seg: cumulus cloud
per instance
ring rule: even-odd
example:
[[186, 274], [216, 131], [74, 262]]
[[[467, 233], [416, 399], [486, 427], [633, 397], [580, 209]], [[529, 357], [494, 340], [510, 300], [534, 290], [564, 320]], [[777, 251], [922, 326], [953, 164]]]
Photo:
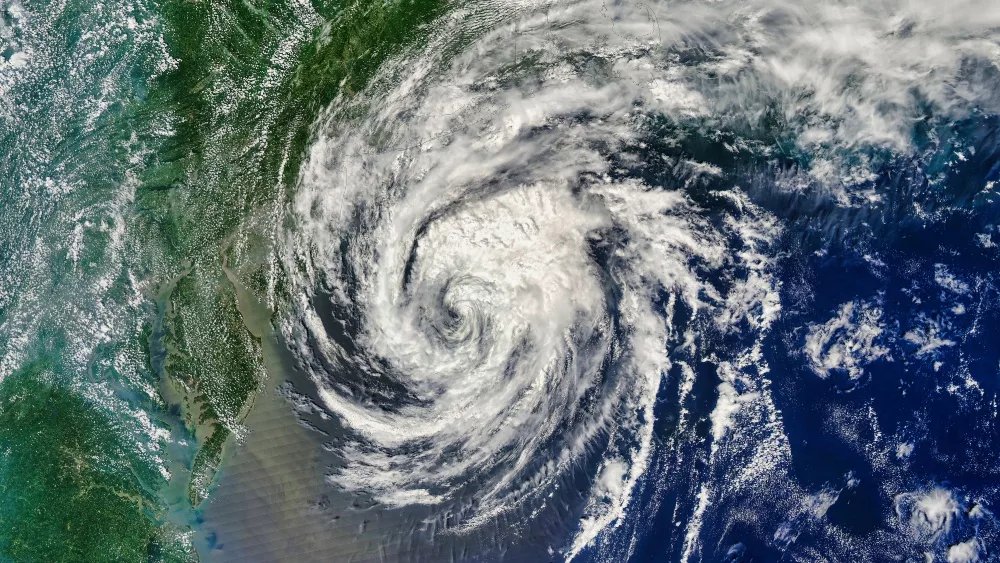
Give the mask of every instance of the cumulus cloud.
[[906, 493], [898, 495], [895, 500], [895, 511], [901, 525], [915, 538], [921, 540], [935, 540], [950, 532], [953, 524], [960, 513], [961, 506], [959, 501], [951, 491], [942, 487], [934, 487], [928, 490]]
[[864, 373], [865, 366], [878, 359], [888, 356], [888, 348], [880, 344], [884, 331], [881, 310], [876, 302], [851, 302], [842, 305], [835, 316], [823, 324], [810, 324], [805, 340], [804, 352], [814, 373], [820, 377], [826, 378], [836, 371], [843, 371], [853, 380], [860, 379]]

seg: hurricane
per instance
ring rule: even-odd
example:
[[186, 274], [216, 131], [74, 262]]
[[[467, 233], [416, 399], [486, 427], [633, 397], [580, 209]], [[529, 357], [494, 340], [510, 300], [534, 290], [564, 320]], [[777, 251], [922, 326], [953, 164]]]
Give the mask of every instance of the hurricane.
[[0, 210], [0, 434], [0, 560], [82, 560], [294, 561], [989, 561], [996, 557], [998, 364], [1000, 163], [1000, 3], [984, 0], [670, 0], [427, 0], [195, 3], [168, 1], [61, 6], [52, 15], [29, 1], [0, 9], [0, 89], [8, 176], [0, 195], [18, 203]]
[[[558, 488], [583, 487], [577, 535], [567, 550], [569, 558], [623, 519], [651, 460], [656, 397], [672, 367], [690, 363], [704, 340], [729, 338], [745, 343], [729, 348], [725, 364], [757, 365], [759, 378], [724, 374], [711, 434], [719, 442], [739, 410], [770, 412], [765, 367], [753, 352], [781, 307], [770, 261], [783, 229], [774, 215], [751, 202], [763, 173], [782, 176], [783, 189], [818, 199], [824, 191], [847, 206], [864, 206], [849, 180], [869, 173], [857, 148], [887, 143], [906, 151], [917, 112], [925, 106], [944, 116], [997, 102], [981, 82], [963, 84], [968, 58], [996, 58], [996, 43], [955, 36], [995, 27], [1000, 11], [968, 3], [941, 20], [930, 3], [880, 3], [871, 6], [770, 3], [568, 3], [499, 5], [471, 3], [444, 17], [427, 42], [387, 65], [361, 96], [336, 101], [318, 123], [283, 244], [283, 259], [296, 299], [281, 328], [315, 385], [323, 409], [343, 424], [344, 435], [330, 443], [344, 461], [327, 479], [347, 491], [366, 492], [389, 507], [417, 504], [453, 507], [466, 530], [512, 510], [530, 518]], [[718, 137], [726, 158], [771, 157], [771, 133], [783, 135], [791, 151], [814, 151], [815, 160], [803, 170], [723, 170], [717, 155], [701, 160], [651, 148], [684, 145], [696, 134]]]

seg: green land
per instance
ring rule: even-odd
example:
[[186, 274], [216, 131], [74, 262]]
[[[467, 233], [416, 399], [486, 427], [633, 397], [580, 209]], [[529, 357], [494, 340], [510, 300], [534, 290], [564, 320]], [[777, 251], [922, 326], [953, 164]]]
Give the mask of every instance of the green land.
[[[2, 24], [13, 31], [12, 47], [30, 53], [26, 68], [0, 70], [7, 97], [0, 134], [0, 266], [5, 272], [0, 279], [0, 561], [188, 561], [198, 559], [185, 524], [169, 517], [164, 491], [182, 479], [191, 513], [211, 494], [213, 479], [257, 392], [263, 373], [260, 340], [246, 327], [237, 304], [237, 283], [277, 313], [283, 301], [281, 274], [272, 253], [317, 117], [340, 94], [350, 96], [362, 89], [383, 60], [418, 41], [445, 6], [439, 1], [176, 1], [130, 4], [72, 0], [56, 5], [31, 1], [5, 12]], [[191, 452], [189, 460], [164, 460], [171, 450], [156, 446], [167, 435], [189, 437]]]

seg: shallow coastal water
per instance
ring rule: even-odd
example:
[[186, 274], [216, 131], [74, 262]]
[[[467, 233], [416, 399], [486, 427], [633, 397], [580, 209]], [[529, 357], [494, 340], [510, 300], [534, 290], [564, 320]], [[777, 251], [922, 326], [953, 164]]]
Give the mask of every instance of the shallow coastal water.
[[202, 562], [259, 562], [286, 561], [326, 563], [333, 561], [453, 561], [518, 560], [518, 554], [534, 559], [545, 554], [544, 546], [504, 546], [500, 528], [495, 538], [449, 534], [447, 522], [433, 509], [389, 510], [355, 494], [340, 491], [326, 481], [325, 476], [337, 466], [337, 457], [323, 448], [328, 436], [301, 425], [284, 391], [291, 385], [306, 387], [301, 375], [290, 365], [290, 358], [270, 332], [262, 339], [268, 374], [267, 388], [258, 396], [244, 424], [246, 431], [242, 439], [228, 445], [212, 494], [193, 517], [187, 512], [188, 523], [195, 530], [194, 545]]
[[270, 312], [243, 287], [227, 267], [226, 274], [237, 293], [239, 311], [248, 330], [260, 340], [267, 377], [242, 423], [244, 430], [240, 437], [228, 444], [216, 480], [214, 494], [200, 509], [194, 524], [197, 531], [196, 548], [202, 561], [261, 561], [292, 560], [306, 562], [331, 560], [346, 542], [315, 508], [324, 495], [323, 463], [320, 457], [322, 441], [299, 425], [289, 404], [278, 391], [295, 373], [289, 358], [270, 327]]
[[215, 494], [201, 509], [197, 547], [203, 561], [269, 561], [293, 559], [297, 561], [329, 561], [334, 550], [336, 536], [330, 525], [309, 508], [318, 501], [323, 491], [322, 466], [318, 458], [319, 446], [296, 422], [286, 402], [271, 390], [260, 396], [245, 423], [248, 430], [242, 442], [229, 446], [224, 463], [218, 475]]
[[154, 0], [10, 0], [0, 10], [0, 342], [0, 562], [506, 562], [993, 561], [1000, 541], [998, 448], [1000, 277], [1000, 10], [995, 0], [856, 0], [504, 1], [488, 0]]

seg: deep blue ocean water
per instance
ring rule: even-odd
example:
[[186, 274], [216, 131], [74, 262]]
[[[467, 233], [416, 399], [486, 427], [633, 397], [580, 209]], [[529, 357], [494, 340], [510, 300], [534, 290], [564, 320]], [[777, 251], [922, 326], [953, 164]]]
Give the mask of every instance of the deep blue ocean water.
[[[772, 486], [716, 501], [701, 530], [702, 544], [698, 556], [706, 561], [899, 560], [948, 559], [948, 547], [975, 537], [985, 546], [995, 541], [998, 529], [990, 512], [1000, 501], [1000, 439], [997, 423], [1000, 382], [1000, 289], [996, 265], [1000, 193], [992, 187], [1000, 177], [998, 120], [984, 117], [966, 123], [945, 125], [949, 140], [926, 145], [922, 158], [890, 159], [865, 188], [881, 196], [877, 205], [850, 209], [813, 196], [805, 200], [767, 189], [767, 178], [757, 177], [756, 200], [787, 224], [784, 238], [777, 242], [783, 313], [761, 344], [791, 456]], [[618, 530], [618, 546], [631, 545], [637, 562], [682, 559], [684, 527], [677, 517], [701, 479], [731, 478], [741, 471], [739, 454], [732, 467], [709, 468], [703, 455], [676, 475], [677, 448], [663, 443], [657, 454], [662, 474], [652, 473], [636, 510], [637, 519]], [[816, 375], [802, 351], [808, 326], [826, 323], [845, 302], [878, 302], [885, 330], [877, 339], [886, 352], [866, 365], [860, 378], [835, 368], [824, 379]], [[891, 537], [904, 533], [911, 515], [899, 493], [937, 489], [951, 491], [957, 508], [931, 540], [914, 542], [925, 550], [894, 548]], [[694, 386], [692, 408], [707, 417], [715, 405], [719, 380], [714, 363], [704, 362]], [[672, 373], [663, 386], [658, 411], [658, 435], [667, 436], [676, 429], [678, 373]], [[836, 492], [819, 518], [788, 507], [788, 498], [800, 490]], [[928, 325], [945, 344], [927, 352], [905, 334]], [[612, 550], [585, 552], [586, 561], [607, 561]], [[981, 561], [996, 557], [983, 549]], [[898, 450], [900, 444], [911, 445], [912, 451]], [[706, 440], [710, 431], [702, 426], [700, 433]]]

